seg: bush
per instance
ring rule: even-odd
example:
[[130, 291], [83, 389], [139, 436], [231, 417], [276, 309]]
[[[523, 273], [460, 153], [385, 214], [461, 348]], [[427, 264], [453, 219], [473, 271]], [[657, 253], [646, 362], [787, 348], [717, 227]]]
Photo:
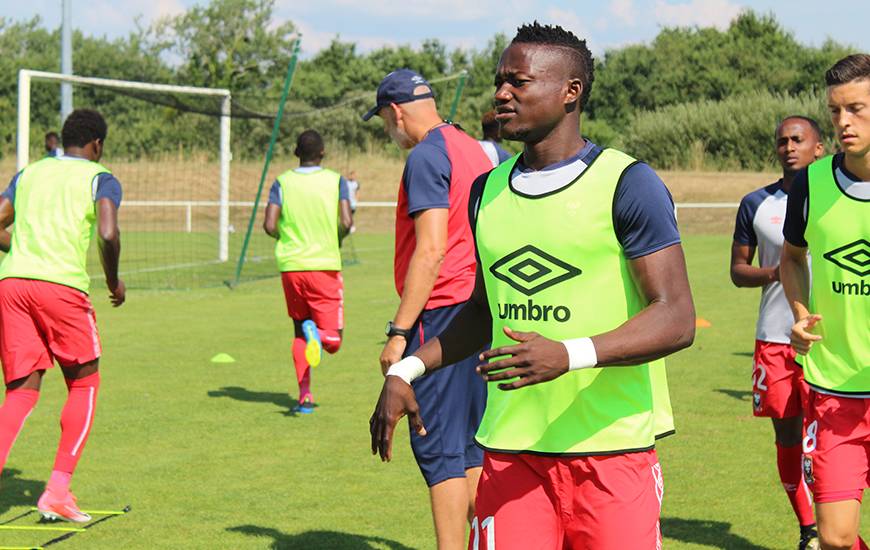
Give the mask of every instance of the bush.
[[776, 94], [765, 91], [756, 91], [729, 97], [721, 101], [700, 101], [670, 106], [637, 115], [632, 118], [623, 137], [625, 151], [661, 169], [733, 169], [764, 170], [776, 165], [773, 134], [779, 121], [790, 115], [802, 115], [817, 119], [822, 129], [827, 151], [833, 151], [834, 143], [833, 134], [823, 96], [812, 91], [796, 95]]

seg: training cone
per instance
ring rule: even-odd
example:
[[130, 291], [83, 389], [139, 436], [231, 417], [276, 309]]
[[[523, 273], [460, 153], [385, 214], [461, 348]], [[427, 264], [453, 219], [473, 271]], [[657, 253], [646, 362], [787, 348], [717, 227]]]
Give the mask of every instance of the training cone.
[[234, 363], [235, 359], [227, 353], [219, 353], [210, 359], [212, 363]]
[[697, 316], [696, 321], [696, 327], [699, 328], [708, 328], [712, 326], [712, 323], [705, 319]]

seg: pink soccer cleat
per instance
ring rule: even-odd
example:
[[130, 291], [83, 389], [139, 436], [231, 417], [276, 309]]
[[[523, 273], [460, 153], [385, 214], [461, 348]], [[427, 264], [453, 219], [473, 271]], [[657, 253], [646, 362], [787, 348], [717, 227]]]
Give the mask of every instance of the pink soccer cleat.
[[76, 498], [69, 490], [65, 495], [59, 496], [50, 490], [46, 489], [38, 501], [37, 506], [38, 510], [45, 519], [54, 520], [60, 520], [78, 523], [85, 523], [91, 520], [91, 516], [81, 511], [76, 504]]

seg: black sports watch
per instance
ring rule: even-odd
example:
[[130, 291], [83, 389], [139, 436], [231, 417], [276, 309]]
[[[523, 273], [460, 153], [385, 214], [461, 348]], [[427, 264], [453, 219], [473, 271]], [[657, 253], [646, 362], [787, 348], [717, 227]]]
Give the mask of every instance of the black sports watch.
[[385, 333], [387, 337], [400, 336], [407, 339], [410, 333], [410, 329], [406, 329], [398, 328], [392, 321], [388, 321], [386, 328]]

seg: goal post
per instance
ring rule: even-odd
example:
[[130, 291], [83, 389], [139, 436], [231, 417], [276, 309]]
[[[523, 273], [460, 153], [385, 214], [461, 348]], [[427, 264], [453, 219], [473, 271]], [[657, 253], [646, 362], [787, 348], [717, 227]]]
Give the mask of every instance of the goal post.
[[64, 82], [73, 84], [122, 90], [134, 90], [142, 92], [179, 94], [217, 97], [221, 101], [220, 120], [218, 222], [218, 248], [216, 256], [218, 262], [226, 262], [229, 258], [229, 241], [230, 225], [229, 220], [230, 198], [230, 164], [232, 157], [230, 148], [232, 105], [231, 92], [225, 89], [196, 87], [149, 83], [72, 75], [25, 69], [20, 69], [18, 75], [18, 109], [16, 150], [17, 160], [17, 170], [21, 170], [29, 163], [31, 103], [31, 82], [35, 80]]

